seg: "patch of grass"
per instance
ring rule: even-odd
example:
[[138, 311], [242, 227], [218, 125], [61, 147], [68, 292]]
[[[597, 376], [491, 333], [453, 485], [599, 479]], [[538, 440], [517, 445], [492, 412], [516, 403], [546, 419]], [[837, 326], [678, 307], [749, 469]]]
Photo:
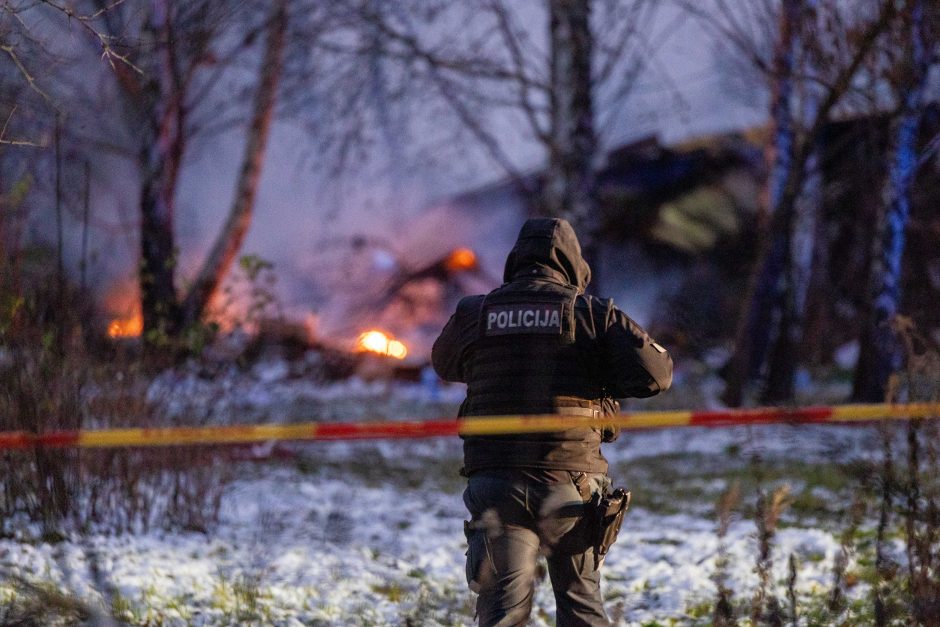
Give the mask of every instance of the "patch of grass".
[[[661, 515], [685, 513], [706, 514], [728, 486], [738, 483], [743, 494], [756, 491], [757, 481], [750, 461], [743, 457], [731, 457], [718, 452], [714, 454], [696, 453], [675, 453], [633, 459], [616, 464], [610, 471], [613, 476], [627, 477], [633, 491], [635, 505]], [[781, 526], [826, 526], [836, 524], [846, 513], [859, 489], [859, 477], [872, 469], [858, 462], [816, 462], [787, 459], [763, 461], [761, 482], [767, 486], [789, 485], [793, 488], [792, 503], [781, 522]], [[747, 504], [742, 511], [743, 516], [753, 516], [753, 506]]]
[[230, 582], [224, 574], [220, 573], [213, 591], [211, 606], [227, 615], [233, 620], [234, 624], [270, 622], [269, 609], [262, 601], [270, 599], [270, 594], [265, 594], [261, 587], [262, 582], [261, 575], [254, 573], [240, 573]]
[[706, 601], [705, 601], [689, 606], [686, 610], [686, 614], [691, 618], [697, 619], [700, 618], [709, 618], [713, 611], [713, 603]]
[[11, 581], [11, 585], [0, 609], [0, 624], [7, 625], [74, 625], [86, 623], [95, 613], [85, 602], [63, 591], [53, 583], [44, 581], [34, 582], [18, 578]]
[[649, 538], [644, 540], [644, 544], [660, 545], [664, 545], [679, 546], [683, 544], [683, 541], [669, 538]]
[[818, 563], [823, 561], [826, 557], [825, 553], [818, 552], [812, 551], [814, 552], [807, 552], [802, 554], [801, 557], [804, 561]]
[[475, 600], [467, 594], [464, 588], [451, 581], [432, 581], [424, 577], [414, 589], [402, 594], [401, 598], [396, 602], [399, 608], [398, 624], [415, 627], [426, 625], [464, 625], [473, 623], [475, 611]]
[[378, 585], [374, 585], [370, 587], [372, 591], [385, 597], [393, 603], [399, 603], [402, 599], [404, 595], [404, 592], [398, 583], [392, 582], [393, 583]]
[[111, 597], [111, 614], [115, 619], [126, 623], [139, 624], [142, 620], [141, 616], [137, 607], [131, 600], [123, 596], [119, 591], [114, 591]]
[[[463, 461], [459, 455], [449, 456], [404, 454], [396, 457], [382, 456], [381, 451], [364, 445], [360, 454], [333, 459], [316, 456], [316, 452], [300, 453], [294, 462], [296, 468], [303, 474], [348, 480], [353, 479], [360, 481], [367, 487], [386, 487], [390, 485], [406, 489], [420, 489], [453, 494], [463, 490], [467, 480], [458, 474]], [[370, 460], [367, 464], [362, 460]]]
[[254, 619], [258, 618], [258, 602], [260, 595], [260, 583], [259, 578], [251, 575], [242, 574], [236, 578], [232, 585], [233, 597], [235, 601], [235, 615], [241, 619]]

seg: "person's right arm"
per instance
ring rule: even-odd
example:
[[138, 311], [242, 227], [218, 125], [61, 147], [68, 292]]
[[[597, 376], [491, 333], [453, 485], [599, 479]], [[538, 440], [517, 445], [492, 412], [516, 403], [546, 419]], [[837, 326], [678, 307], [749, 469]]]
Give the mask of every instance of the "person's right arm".
[[603, 342], [605, 385], [608, 394], [615, 398], [635, 397], [643, 398], [655, 395], [671, 387], [673, 366], [671, 357], [664, 347], [655, 342], [639, 325], [616, 307], [611, 306], [607, 308]]
[[474, 313], [479, 311], [479, 306], [482, 296], [463, 298], [458, 305], [456, 313], [451, 316], [441, 333], [434, 343], [431, 356], [434, 369], [443, 380], [453, 382], [466, 382], [465, 372], [464, 368], [467, 360], [466, 352], [476, 335], [476, 329], [478, 322], [478, 316]]

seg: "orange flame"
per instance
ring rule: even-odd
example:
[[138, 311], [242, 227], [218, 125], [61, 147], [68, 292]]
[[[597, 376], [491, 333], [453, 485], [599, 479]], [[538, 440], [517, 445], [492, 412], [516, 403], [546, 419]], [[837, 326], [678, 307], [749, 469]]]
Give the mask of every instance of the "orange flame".
[[143, 329], [143, 320], [141, 314], [137, 314], [129, 318], [121, 319], [115, 319], [110, 322], [107, 329], [107, 333], [110, 338], [131, 338], [140, 336]]
[[445, 260], [445, 265], [447, 269], [453, 272], [471, 270], [477, 268], [477, 259], [475, 254], [470, 248], [459, 248], [452, 251]]
[[385, 355], [398, 359], [403, 359], [407, 354], [407, 347], [401, 342], [391, 338], [381, 331], [375, 330], [371, 330], [361, 334], [357, 341], [357, 349], [361, 352], [367, 351]]

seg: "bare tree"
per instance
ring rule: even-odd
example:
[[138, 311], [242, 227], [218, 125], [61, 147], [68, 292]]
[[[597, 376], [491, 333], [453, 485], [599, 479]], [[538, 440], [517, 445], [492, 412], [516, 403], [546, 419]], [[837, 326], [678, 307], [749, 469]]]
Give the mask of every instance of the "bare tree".
[[275, 5], [267, 28], [265, 49], [259, 72], [260, 79], [255, 98], [254, 107], [249, 126], [245, 150], [231, 210], [227, 220], [203, 266], [183, 302], [183, 323], [188, 324], [198, 322], [232, 265], [250, 226], [267, 142], [274, 113], [275, 102], [284, 60], [285, 35], [287, 28], [287, 0], [279, 0]]
[[[761, 5], [761, 9], [740, 15], [726, 0], [715, 0], [713, 6], [683, 1], [683, 6], [765, 77], [771, 94], [770, 109], [773, 128], [766, 152], [769, 163], [766, 204], [762, 212], [762, 238], [744, 302], [724, 396], [729, 405], [741, 404], [746, 386], [759, 377], [766, 382], [761, 396], [768, 401], [785, 401], [793, 397], [793, 384], [804, 313], [798, 299], [797, 277], [809, 274], [794, 266], [793, 237], [798, 205], [821, 132], [837, 111], [844, 112], [867, 63], [880, 54], [884, 36], [895, 16], [894, 3], [889, 0], [874, 0], [863, 7], [795, 0], [784, 0], [778, 5]], [[762, 33], [775, 32], [774, 54], [769, 61], [763, 53]], [[764, 29], [747, 20], [771, 18], [778, 26]]]
[[550, 109], [551, 119], [548, 146], [548, 166], [544, 188], [544, 208], [548, 214], [566, 218], [579, 230], [588, 248], [592, 248], [596, 225], [596, 185], [594, 177], [596, 145], [592, 91], [592, 58], [593, 36], [590, 26], [590, 2], [586, 0], [549, 0], [550, 66]]
[[900, 15], [893, 39], [899, 43], [893, 50], [900, 52], [889, 66], [898, 107], [892, 116], [889, 170], [882, 190], [883, 206], [873, 241], [870, 284], [871, 294], [870, 314], [863, 332], [862, 348], [855, 375], [853, 397], [868, 401], [884, 402], [889, 376], [901, 369], [901, 347], [891, 326], [901, 309], [901, 272], [905, 246], [905, 231], [909, 221], [913, 187], [919, 167], [930, 155], [921, 153], [918, 133], [927, 102], [925, 97], [931, 65], [937, 63], [937, 37], [940, 33], [940, 9], [933, 3], [922, 0], [907, 0], [900, 5]]
[[[244, 114], [239, 111], [239, 99], [228, 93], [223, 99], [217, 89], [225, 76], [244, 72], [238, 63], [251, 58], [252, 43], [265, 24], [281, 24], [280, 19], [266, 19], [270, 11], [245, 2], [237, 5], [219, 0], [188, 2], [156, 0], [135, 4], [97, 0], [89, 4], [79, 3], [87, 12], [82, 21], [87, 43], [101, 51], [108, 62], [115, 92], [101, 94], [101, 98], [118, 101], [121, 114], [75, 138], [95, 150], [103, 146], [124, 146], [120, 154], [129, 155], [139, 170], [140, 259], [139, 276], [145, 339], [149, 344], [174, 335], [199, 316], [209, 296], [187, 300], [186, 317], [176, 287], [178, 251], [175, 239], [175, 204], [180, 173], [190, 142], [210, 132], [230, 129]], [[238, 248], [249, 223], [276, 89], [280, 54], [278, 49], [272, 68], [262, 66], [260, 85], [265, 95], [257, 97], [233, 213], [240, 215], [235, 227], [224, 230], [217, 248]], [[199, 285], [204, 293], [208, 275], [215, 275], [209, 282], [220, 280], [229, 266], [210, 257], [211, 271], [203, 271]], [[54, 7], [78, 16], [78, 10], [66, 3]], [[269, 68], [273, 81], [264, 79]], [[81, 94], [82, 84], [71, 88]], [[84, 95], [93, 102], [96, 94]]]
[[[21, 253], [30, 220], [35, 218], [33, 195], [51, 186], [57, 221], [57, 244], [58, 294], [62, 291], [62, 258], [61, 129], [65, 114], [55, 88], [55, 67], [63, 61], [62, 55], [49, 46], [27, 15], [36, 3], [10, 0], [0, 4], [0, 299], [10, 298], [12, 302], [23, 295]], [[62, 12], [51, 14], [65, 22], [67, 16]]]
[[[770, 106], [772, 130], [766, 151], [770, 169], [767, 206], [762, 210], [761, 221], [766, 233], [769, 218], [781, 204], [793, 164], [794, 122], [791, 109], [794, 75], [794, 60], [799, 42], [799, 30], [802, 20], [800, 0], [783, 0], [779, 14], [779, 29], [770, 72], [771, 99]], [[740, 405], [743, 383], [759, 369], [770, 338], [762, 332], [770, 328], [775, 287], [777, 268], [768, 268], [769, 272], [752, 275], [750, 297], [745, 301], [747, 309], [737, 335], [731, 373], [725, 393], [725, 401], [732, 405]], [[762, 66], [763, 62], [758, 54], [753, 59]], [[778, 246], [785, 246], [787, 241], [774, 242]], [[786, 255], [781, 250], [776, 256]]]
[[[420, 4], [372, 1], [354, 4], [345, 34], [324, 43], [335, 53], [358, 54], [375, 53], [364, 36], [358, 43], [348, 33], [367, 25], [365, 32], [382, 35], [384, 59], [403, 68], [403, 82], [424, 100], [442, 104], [457, 122], [457, 127], [474, 139], [484, 154], [506, 174], [535, 212], [568, 218], [578, 228], [589, 250], [598, 226], [595, 173], [598, 163], [598, 105], [595, 100], [601, 86], [612, 96], [605, 106], [618, 107], [628, 98], [645, 63], [648, 43], [639, 35], [654, 16], [654, 3], [643, 0], [624, 2], [596, 0], [546, 0], [542, 3], [523, 5], [496, 0], [444, 4], [431, 11], [423, 11]], [[532, 163], [513, 154], [512, 142], [517, 139], [538, 147], [545, 167], [543, 176], [528, 175]], [[511, 118], [510, 131], [498, 124]]]
[[138, 159], [141, 175], [140, 198], [140, 229], [141, 257], [139, 273], [145, 338], [151, 339], [179, 331], [181, 321], [175, 283], [177, 251], [174, 236], [175, 198], [179, 174], [189, 137], [188, 117], [194, 104], [191, 100], [198, 72], [214, 61], [214, 45], [229, 14], [223, 4], [208, 0], [192, 3], [175, 3], [164, 0], [153, 0], [144, 12], [137, 42], [124, 33], [136, 16], [128, 11], [122, 15], [126, 20], [118, 21], [116, 11], [107, 13], [110, 32], [130, 47], [127, 54], [141, 71], [137, 73], [118, 66], [116, 73], [129, 124], [139, 125]]

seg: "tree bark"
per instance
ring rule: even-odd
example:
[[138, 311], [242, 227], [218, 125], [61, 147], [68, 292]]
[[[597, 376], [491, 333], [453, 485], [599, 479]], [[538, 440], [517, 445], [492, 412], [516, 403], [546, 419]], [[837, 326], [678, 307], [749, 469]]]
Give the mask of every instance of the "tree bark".
[[594, 246], [598, 227], [594, 162], [597, 144], [594, 129], [592, 92], [591, 61], [593, 42], [590, 26], [590, 0], [548, 0], [549, 8], [550, 61], [550, 140], [548, 148], [548, 167], [542, 195], [544, 209], [547, 214], [567, 219], [578, 233], [585, 256], [589, 262], [595, 261]]
[[774, 53], [771, 107], [772, 128], [771, 139], [765, 152], [770, 172], [767, 184], [766, 203], [758, 217], [763, 238], [761, 250], [750, 279], [747, 296], [736, 336], [735, 351], [731, 358], [723, 400], [729, 406], [737, 406], [741, 404], [746, 386], [759, 375], [770, 345], [769, 331], [772, 324], [773, 304], [780, 296], [779, 278], [788, 262], [790, 245], [789, 228], [790, 218], [800, 184], [794, 164], [795, 134], [790, 102], [793, 91], [794, 51], [802, 5], [801, 0], [784, 0], [779, 18], [779, 34]]
[[260, 79], [248, 132], [248, 137], [230, 214], [211, 251], [183, 304], [183, 319], [187, 325], [199, 320], [230, 269], [250, 227], [265, 153], [275, 106], [276, 96], [284, 61], [285, 36], [287, 27], [287, 0], [279, 0], [275, 7], [267, 29], [266, 46], [259, 73]]
[[[769, 360], [766, 386], [761, 401], [768, 403], [786, 402], [793, 399], [795, 391], [795, 376], [802, 344], [806, 312], [806, 301], [813, 261], [812, 248], [815, 243], [816, 221], [820, 219], [819, 213], [822, 201], [817, 159], [819, 152], [817, 148], [807, 159], [807, 163], [797, 175], [801, 178], [800, 190], [791, 207], [788, 248], [783, 264], [781, 313]], [[801, 243], [805, 249], [798, 253]]]
[[863, 344], [855, 376], [853, 395], [857, 400], [882, 402], [885, 398], [886, 386], [890, 375], [900, 369], [902, 360], [901, 350], [891, 324], [900, 309], [901, 264], [904, 254], [906, 229], [910, 213], [912, 185], [918, 162], [917, 143], [930, 62], [929, 38], [926, 31], [925, 1], [913, 0], [906, 6], [905, 19], [907, 30], [906, 53], [899, 88], [900, 112], [894, 124], [890, 168], [883, 192], [884, 208], [875, 237], [871, 279], [871, 315], [862, 338]]
[[166, 0], [153, 0], [150, 28], [158, 48], [156, 74], [144, 85], [143, 102], [147, 124], [139, 157], [142, 173], [140, 211], [141, 262], [139, 271], [145, 341], [157, 334], [174, 334], [179, 326], [179, 312], [174, 281], [176, 262], [176, 251], [173, 228], [174, 212], [174, 195], [185, 144], [183, 125], [185, 115], [173, 47], [173, 27], [170, 9]]

